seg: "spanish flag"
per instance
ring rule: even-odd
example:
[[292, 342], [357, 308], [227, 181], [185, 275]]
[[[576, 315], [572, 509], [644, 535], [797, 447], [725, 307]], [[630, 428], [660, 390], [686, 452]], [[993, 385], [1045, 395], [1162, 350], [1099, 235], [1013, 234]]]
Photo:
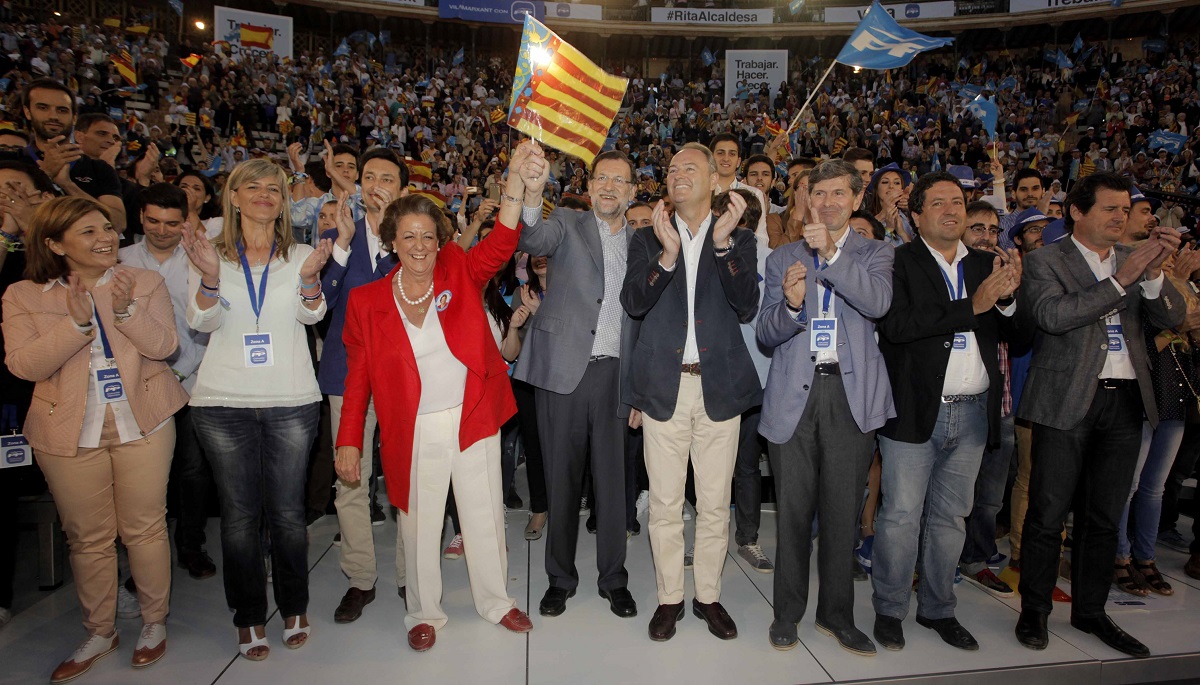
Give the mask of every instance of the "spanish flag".
[[972, 75], [977, 77], [982, 75], [983, 71], [983, 66], [982, 62], [981, 62], [974, 65], [971, 70]]
[[135, 26], [130, 26], [125, 29], [127, 33], [130, 33], [138, 35], [147, 35], [151, 28], [147, 25], [137, 25]]
[[508, 116], [510, 126], [544, 143], [576, 157], [588, 165], [602, 149], [627, 88], [628, 80], [607, 74], [579, 51], [531, 16], [526, 14]]
[[191, 70], [196, 67], [201, 60], [201, 56], [195, 53], [191, 53], [187, 58], [181, 58], [180, 60], [185, 69]]
[[439, 191], [432, 189], [418, 189], [410, 191], [410, 195], [417, 196], [422, 196], [431, 200], [441, 209], [445, 209], [446, 205], [446, 198]]
[[1064, 121], [1067, 128], [1071, 128], [1076, 127], [1080, 114], [1079, 112], [1074, 112], [1067, 116]]
[[244, 23], [240, 25], [240, 43], [243, 48], [256, 48], [264, 50], [272, 50], [274, 30], [270, 27], [256, 26]]
[[136, 86], [138, 82], [137, 73], [134, 66], [132, 57], [128, 51], [123, 49], [119, 54], [115, 55], [111, 58], [111, 62], [119, 74], [126, 83], [131, 86]]
[[431, 168], [429, 164], [425, 162], [410, 159], [406, 159], [405, 162], [409, 170], [409, 183], [419, 189], [428, 187], [432, 181]]
[[1028, 168], [1036, 170], [1040, 169], [1040, 162], [1041, 160], [1040, 151], [1034, 153], [1034, 155], [1029, 164]]

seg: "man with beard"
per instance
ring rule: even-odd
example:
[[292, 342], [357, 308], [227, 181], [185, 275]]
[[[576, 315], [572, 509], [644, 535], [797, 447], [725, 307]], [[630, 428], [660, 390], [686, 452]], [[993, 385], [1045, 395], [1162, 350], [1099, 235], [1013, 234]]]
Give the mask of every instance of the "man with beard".
[[1149, 238], [1151, 230], [1156, 219], [1154, 212], [1158, 203], [1145, 195], [1135, 184], [1130, 190], [1131, 200], [1131, 208], [1125, 223], [1125, 228], [1119, 243], [1130, 245]]
[[982, 200], [975, 200], [966, 206], [967, 228], [961, 241], [970, 248], [988, 251], [993, 251], [997, 248], [1001, 231], [998, 211], [989, 203]]
[[113, 227], [120, 233], [126, 229], [126, 210], [121, 196], [122, 190], [119, 176], [109, 163], [86, 156], [80, 145], [74, 142], [74, 129], [77, 111], [75, 93], [54, 79], [36, 79], [28, 85], [22, 95], [23, 113], [33, 135], [33, 142], [27, 149], [28, 154], [66, 195], [92, 199], [104, 204], [111, 214]]

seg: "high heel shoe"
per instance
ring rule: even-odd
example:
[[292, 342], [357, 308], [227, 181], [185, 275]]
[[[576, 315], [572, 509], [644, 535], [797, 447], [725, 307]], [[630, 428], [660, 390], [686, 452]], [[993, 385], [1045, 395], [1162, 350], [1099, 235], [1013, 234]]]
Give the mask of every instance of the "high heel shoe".
[[531, 514], [529, 522], [524, 531], [524, 536], [527, 541], [534, 541], [540, 539], [543, 534], [543, 529], [547, 520], [547, 512], [538, 512]]
[[[244, 628], [249, 631], [250, 637], [250, 642], [241, 642], [239, 637], [239, 642], [238, 646], [240, 655], [244, 658], [251, 661], [264, 661], [269, 655], [269, 644], [266, 637], [265, 630], [265, 626], [253, 626], [255, 627]], [[252, 649], [262, 648], [266, 651], [256, 655], [250, 653]], [[262, 635], [257, 635], [261, 629]]]
[[[302, 619], [306, 619], [305, 615], [285, 618], [284, 624], [283, 637], [284, 645], [289, 649], [293, 650], [298, 649], [305, 644], [312, 631], [311, 624], [301, 627]], [[290, 619], [295, 619], [296, 623], [295, 627], [291, 628], [286, 627]], [[294, 642], [291, 640], [303, 634], [304, 639]]]

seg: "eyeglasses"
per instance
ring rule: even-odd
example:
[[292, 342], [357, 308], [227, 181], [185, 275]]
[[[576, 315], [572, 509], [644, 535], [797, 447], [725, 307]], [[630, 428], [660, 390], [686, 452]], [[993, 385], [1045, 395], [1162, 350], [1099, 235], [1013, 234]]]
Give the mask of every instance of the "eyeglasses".
[[999, 236], [1002, 232], [999, 226], [994, 225], [990, 226], [980, 223], [968, 226], [968, 231], [976, 234], [987, 233], [993, 236]]
[[598, 185], [606, 185], [610, 182], [616, 186], [622, 188], [632, 183], [631, 181], [621, 177], [612, 177], [604, 175], [592, 177], [592, 182]]

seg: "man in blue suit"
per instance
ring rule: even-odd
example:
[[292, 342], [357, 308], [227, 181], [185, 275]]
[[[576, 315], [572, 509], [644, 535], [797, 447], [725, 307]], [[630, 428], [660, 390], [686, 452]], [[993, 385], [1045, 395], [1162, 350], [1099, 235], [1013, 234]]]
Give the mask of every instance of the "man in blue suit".
[[[326, 267], [322, 284], [331, 318], [318, 371], [320, 390], [329, 396], [333, 439], [336, 447], [347, 366], [346, 351], [341, 338], [349, 292], [353, 288], [388, 276], [395, 263], [394, 257], [385, 250], [378, 236], [385, 208], [391, 201], [407, 193], [408, 168], [393, 150], [375, 147], [361, 156], [358, 167], [361, 171], [361, 196], [365, 211], [362, 219], [353, 221], [349, 196], [340, 197], [337, 209], [337, 228], [326, 232], [321, 237], [335, 240], [333, 254]], [[372, 476], [373, 447], [376, 422], [373, 405], [369, 405], [363, 440], [364, 451], [357, 463], [335, 461], [337, 476], [335, 503], [341, 531], [340, 564], [351, 585], [333, 615], [337, 623], [349, 623], [360, 617], [364, 606], [375, 598], [376, 567], [370, 508], [369, 486]], [[398, 529], [396, 545], [397, 588], [403, 597], [405, 584], [404, 553]]]
[[889, 380], [875, 337], [876, 320], [886, 314], [892, 299], [893, 248], [887, 242], [867, 240], [848, 228], [850, 216], [862, 204], [864, 184], [855, 167], [842, 159], [819, 164], [809, 175], [809, 219], [804, 228], [804, 240], [779, 247], [767, 260], [763, 304], [757, 325], [758, 341], [775, 350], [766, 386], [760, 432], [766, 438], [778, 494], [778, 544], [774, 594], [774, 619], [768, 634], [773, 647], [784, 651], [798, 644], [797, 627], [807, 608], [813, 515], [819, 512], [819, 593], [815, 626], [854, 654], [874, 655], [874, 643], [853, 625], [853, 578], [846, 567], [856, 539], [856, 522], [874, 446], [874, 432], [895, 414]]

